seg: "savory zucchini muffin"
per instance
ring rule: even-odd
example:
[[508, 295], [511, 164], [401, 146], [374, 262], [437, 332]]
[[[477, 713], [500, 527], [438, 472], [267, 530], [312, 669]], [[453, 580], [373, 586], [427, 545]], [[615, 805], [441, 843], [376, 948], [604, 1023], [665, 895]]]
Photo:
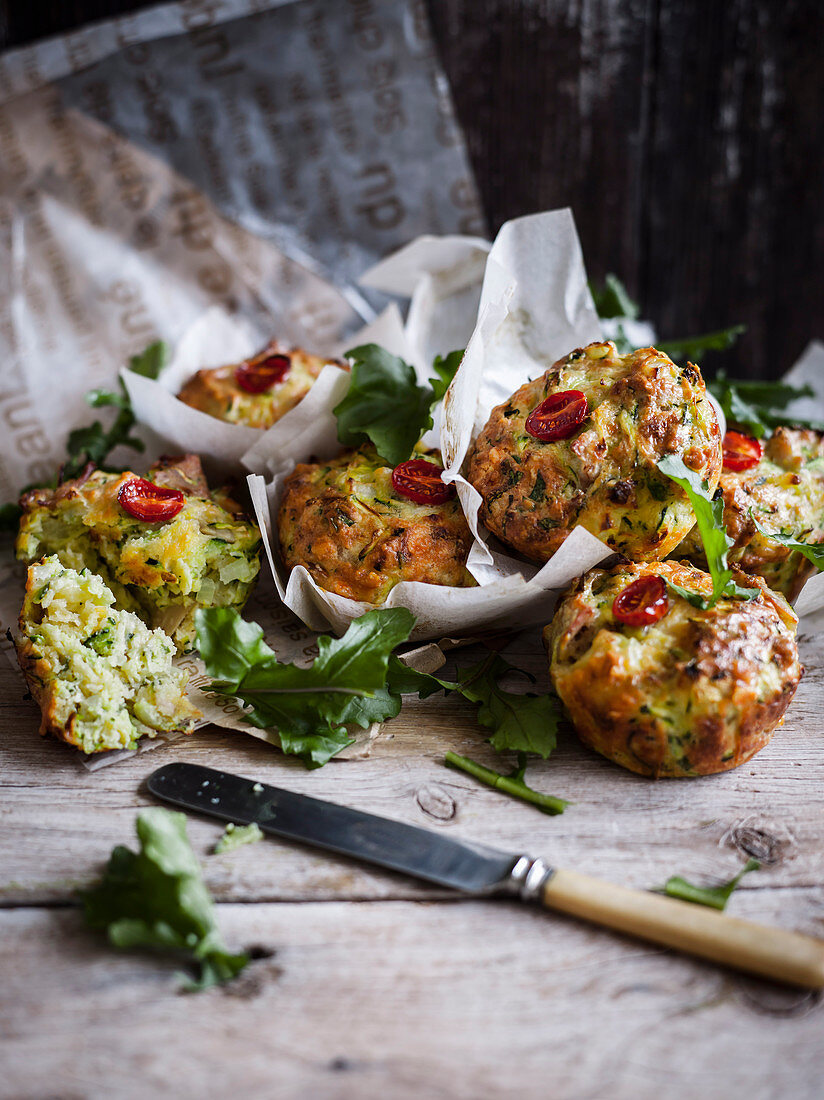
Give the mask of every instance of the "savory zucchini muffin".
[[[810, 430], [779, 427], [767, 441], [763, 449], [759, 441], [736, 431], [728, 431], [724, 439], [724, 464], [719, 484], [724, 498], [724, 525], [734, 542], [727, 559], [747, 573], [761, 576], [773, 590], [783, 593], [792, 602], [816, 567], [799, 553], [760, 533], [756, 528], [755, 521], [766, 531], [790, 536], [796, 540], [814, 544], [824, 541], [824, 435]], [[676, 550], [677, 557], [685, 557], [702, 567], [706, 566], [701, 540], [695, 529]]]
[[100, 575], [114, 594], [118, 608], [135, 612], [151, 627], [161, 627], [182, 650], [195, 638], [194, 615], [197, 607], [243, 607], [259, 570], [260, 531], [228, 496], [220, 492], [210, 494], [197, 455], [161, 461], [149, 470], [146, 480], [131, 472], [113, 473], [90, 469], [56, 489], [36, 489], [21, 498], [24, 511], [16, 543], [17, 557], [29, 563], [54, 553], [66, 568], [87, 569]]
[[688, 364], [680, 369], [664, 354], [648, 347], [620, 357], [611, 341], [573, 351], [538, 378], [523, 385], [509, 400], [493, 409], [468, 458], [467, 478], [482, 495], [481, 519], [492, 533], [533, 561], [545, 562], [557, 551], [573, 527], [580, 524], [614, 550], [640, 561], [664, 559], [684, 537], [696, 522], [686, 494], [656, 468], [663, 455], [676, 454], [715, 489], [721, 469], [720, 430], [698, 368]]
[[269, 428], [305, 396], [325, 366], [331, 364], [348, 370], [347, 363], [310, 354], [299, 348], [291, 348], [273, 340], [269, 345], [252, 358], [241, 363], [198, 371], [184, 386], [178, 395], [181, 401], [214, 417], [233, 423], [263, 429]]
[[121, 748], [133, 749], [141, 736], [155, 737], [159, 732], [191, 732], [199, 713], [184, 696], [188, 673], [172, 666], [175, 645], [161, 629], [149, 630], [134, 613], [114, 609], [115, 598], [99, 577], [87, 571], [64, 568], [55, 556], [29, 567], [24, 602], [19, 621], [18, 658], [31, 691], [42, 712], [40, 734], [49, 733], [89, 753]]
[[322, 464], [299, 464], [287, 479], [278, 517], [280, 547], [284, 562], [290, 569], [302, 564], [321, 588], [345, 597], [379, 605], [399, 581], [415, 581], [445, 586], [468, 587], [476, 583], [465, 567], [472, 538], [453, 487], [442, 483], [438, 453], [419, 451], [419, 456], [394, 468], [383, 463], [372, 446], [363, 446]]
[[552, 681], [582, 741], [611, 760], [641, 775], [671, 777], [706, 775], [736, 767], [762, 749], [783, 717], [802, 675], [795, 639], [796, 617], [782, 596], [772, 593], [761, 579], [737, 575], [737, 582], [760, 588], [759, 596], [750, 602], [722, 597], [712, 609], [700, 610], [667, 588], [667, 581], [709, 597], [713, 588], [710, 576], [685, 564], [669, 561], [649, 564], [620, 564], [609, 570], [595, 568], [580, 578], [559, 604], [554, 619], [544, 632]]

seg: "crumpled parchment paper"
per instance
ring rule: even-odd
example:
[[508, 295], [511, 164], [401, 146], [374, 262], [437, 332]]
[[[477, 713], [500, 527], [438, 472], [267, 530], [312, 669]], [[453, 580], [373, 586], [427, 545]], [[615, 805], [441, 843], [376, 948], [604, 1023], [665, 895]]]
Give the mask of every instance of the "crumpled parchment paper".
[[[25, 486], [48, 481], [64, 458], [67, 433], [95, 419], [84, 395], [95, 386], [111, 389], [128, 359], [159, 338], [176, 347], [176, 357], [160, 384], [126, 374], [137, 409], [156, 429], [139, 428], [148, 445], [145, 457], [120, 449], [112, 460], [138, 468], [162, 451], [189, 449], [202, 453], [212, 476], [238, 470], [238, 461], [263, 434], [204, 417], [173, 399], [175, 377], [202, 365], [221, 365], [274, 337], [333, 355], [386, 304], [386, 296], [357, 288], [356, 275], [421, 233], [483, 232], [482, 214], [445, 80], [434, 53], [423, 8], [416, 0], [376, 0], [356, 5], [321, 0], [185, 0], [97, 24], [0, 56], [0, 418], [5, 440], [0, 459], [0, 503], [13, 500]], [[279, 603], [264, 574], [247, 613], [263, 623], [268, 643], [285, 660], [297, 659], [313, 645], [311, 635]], [[193, 699], [211, 722], [265, 736], [240, 722], [233, 706], [202, 694], [202, 666], [193, 666]], [[8, 565], [0, 582], [0, 619], [4, 631], [15, 624], [22, 599], [21, 575]], [[116, 753], [91, 759], [94, 768], [121, 757]], [[404, 338], [395, 306], [390, 326]]]

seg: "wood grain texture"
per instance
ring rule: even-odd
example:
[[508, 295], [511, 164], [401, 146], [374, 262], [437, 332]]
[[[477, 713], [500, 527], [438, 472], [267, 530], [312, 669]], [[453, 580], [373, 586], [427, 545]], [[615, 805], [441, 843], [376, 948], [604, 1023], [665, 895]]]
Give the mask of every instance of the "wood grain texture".
[[773, 4], [747, 0], [711, 5], [652, 0], [431, 0], [428, 7], [493, 230], [506, 218], [563, 205], [573, 206], [590, 275], [598, 280], [611, 270], [625, 280], [664, 339], [745, 322], [749, 331], [730, 355], [708, 359], [710, 370], [723, 361], [734, 374], [775, 377], [787, 370], [811, 338], [823, 336], [818, 304], [824, 291], [824, 224], [819, 207], [824, 185], [824, 69], [819, 62], [824, 30], [824, 6], [812, 0]]
[[[374, 903], [222, 905], [218, 917], [229, 945], [255, 945], [273, 955], [252, 963], [236, 984], [187, 997], [175, 993], [174, 965], [156, 958], [107, 952], [74, 912], [21, 910], [0, 914], [0, 960], [5, 995], [0, 1040], [4, 1096], [86, 1100], [162, 1096], [284, 1098], [481, 1100], [504, 1096], [561, 1100], [636, 1100], [661, 1096], [815, 1100], [820, 1094], [822, 1008], [820, 998], [743, 978], [510, 902]], [[737, 908], [756, 918], [780, 920], [796, 899], [779, 890], [739, 898]]]
[[[230, 946], [273, 950], [227, 988], [181, 998], [164, 959], [116, 954], [81, 925], [73, 890], [95, 878], [114, 843], [134, 843], [134, 812], [148, 801], [139, 784], [148, 771], [173, 757], [198, 761], [514, 851], [524, 850], [617, 882], [651, 888], [676, 872], [708, 885], [725, 880], [752, 853], [764, 860], [764, 869], [747, 876], [729, 904], [730, 913], [824, 938], [824, 789], [821, 760], [822, 636], [802, 645], [808, 671], [782, 731], [743, 769], [708, 779], [654, 782], [629, 774], [586, 752], [568, 732], [552, 760], [529, 770], [533, 784], [574, 801], [561, 817], [550, 818], [442, 767], [449, 747], [500, 767], [464, 703], [434, 699], [404, 709], [376, 743], [371, 759], [307, 771], [256, 740], [217, 731], [88, 774], [65, 746], [37, 738], [37, 714], [9, 669], [0, 677], [0, 878], [5, 908], [0, 910], [0, 1061], [5, 1069], [0, 1094], [20, 1098], [141, 1098], [148, 1094], [223, 1098], [231, 1086], [252, 1098], [481, 1098], [513, 1094], [567, 1100], [691, 1099], [698, 1094], [762, 1100], [817, 1098], [822, 1070], [821, 997], [749, 979], [510, 901], [458, 901], [402, 878], [283, 843], [264, 841], [218, 857], [208, 854], [222, 829], [215, 823], [189, 818], [189, 833], [219, 907], [220, 924]], [[541, 674], [543, 661], [535, 634], [520, 637], [506, 655]]]

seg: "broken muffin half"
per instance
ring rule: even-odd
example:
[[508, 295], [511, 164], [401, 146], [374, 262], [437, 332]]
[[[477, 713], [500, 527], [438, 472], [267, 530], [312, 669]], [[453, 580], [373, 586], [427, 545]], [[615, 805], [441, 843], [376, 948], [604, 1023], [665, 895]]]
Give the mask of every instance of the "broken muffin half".
[[54, 555], [30, 566], [16, 644], [19, 661], [33, 696], [42, 710], [40, 734], [50, 733], [88, 753], [135, 747], [140, 737], [172, 732], [190, 733], [200, 715], [184, 694], [189, 674], [171, 664], [176, 644], [160, 629], [149, 629], [135, 613], [114, 609], [115, 597], [100, 577], [85, 569], [79, 571], [65, 566]]

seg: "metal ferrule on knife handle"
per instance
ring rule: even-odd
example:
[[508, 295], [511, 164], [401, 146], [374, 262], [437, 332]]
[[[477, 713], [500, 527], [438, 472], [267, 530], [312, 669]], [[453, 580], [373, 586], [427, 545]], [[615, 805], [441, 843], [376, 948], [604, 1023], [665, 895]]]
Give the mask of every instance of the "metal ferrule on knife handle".
[[547, 865], [542, 859], [521, 855], [517, 860], [511, 872], [508, 884], [508, 892], [517, 893], [522, 900], [542, 902], [543, 898], [544, 888], [555, 873], [554, 869]]

